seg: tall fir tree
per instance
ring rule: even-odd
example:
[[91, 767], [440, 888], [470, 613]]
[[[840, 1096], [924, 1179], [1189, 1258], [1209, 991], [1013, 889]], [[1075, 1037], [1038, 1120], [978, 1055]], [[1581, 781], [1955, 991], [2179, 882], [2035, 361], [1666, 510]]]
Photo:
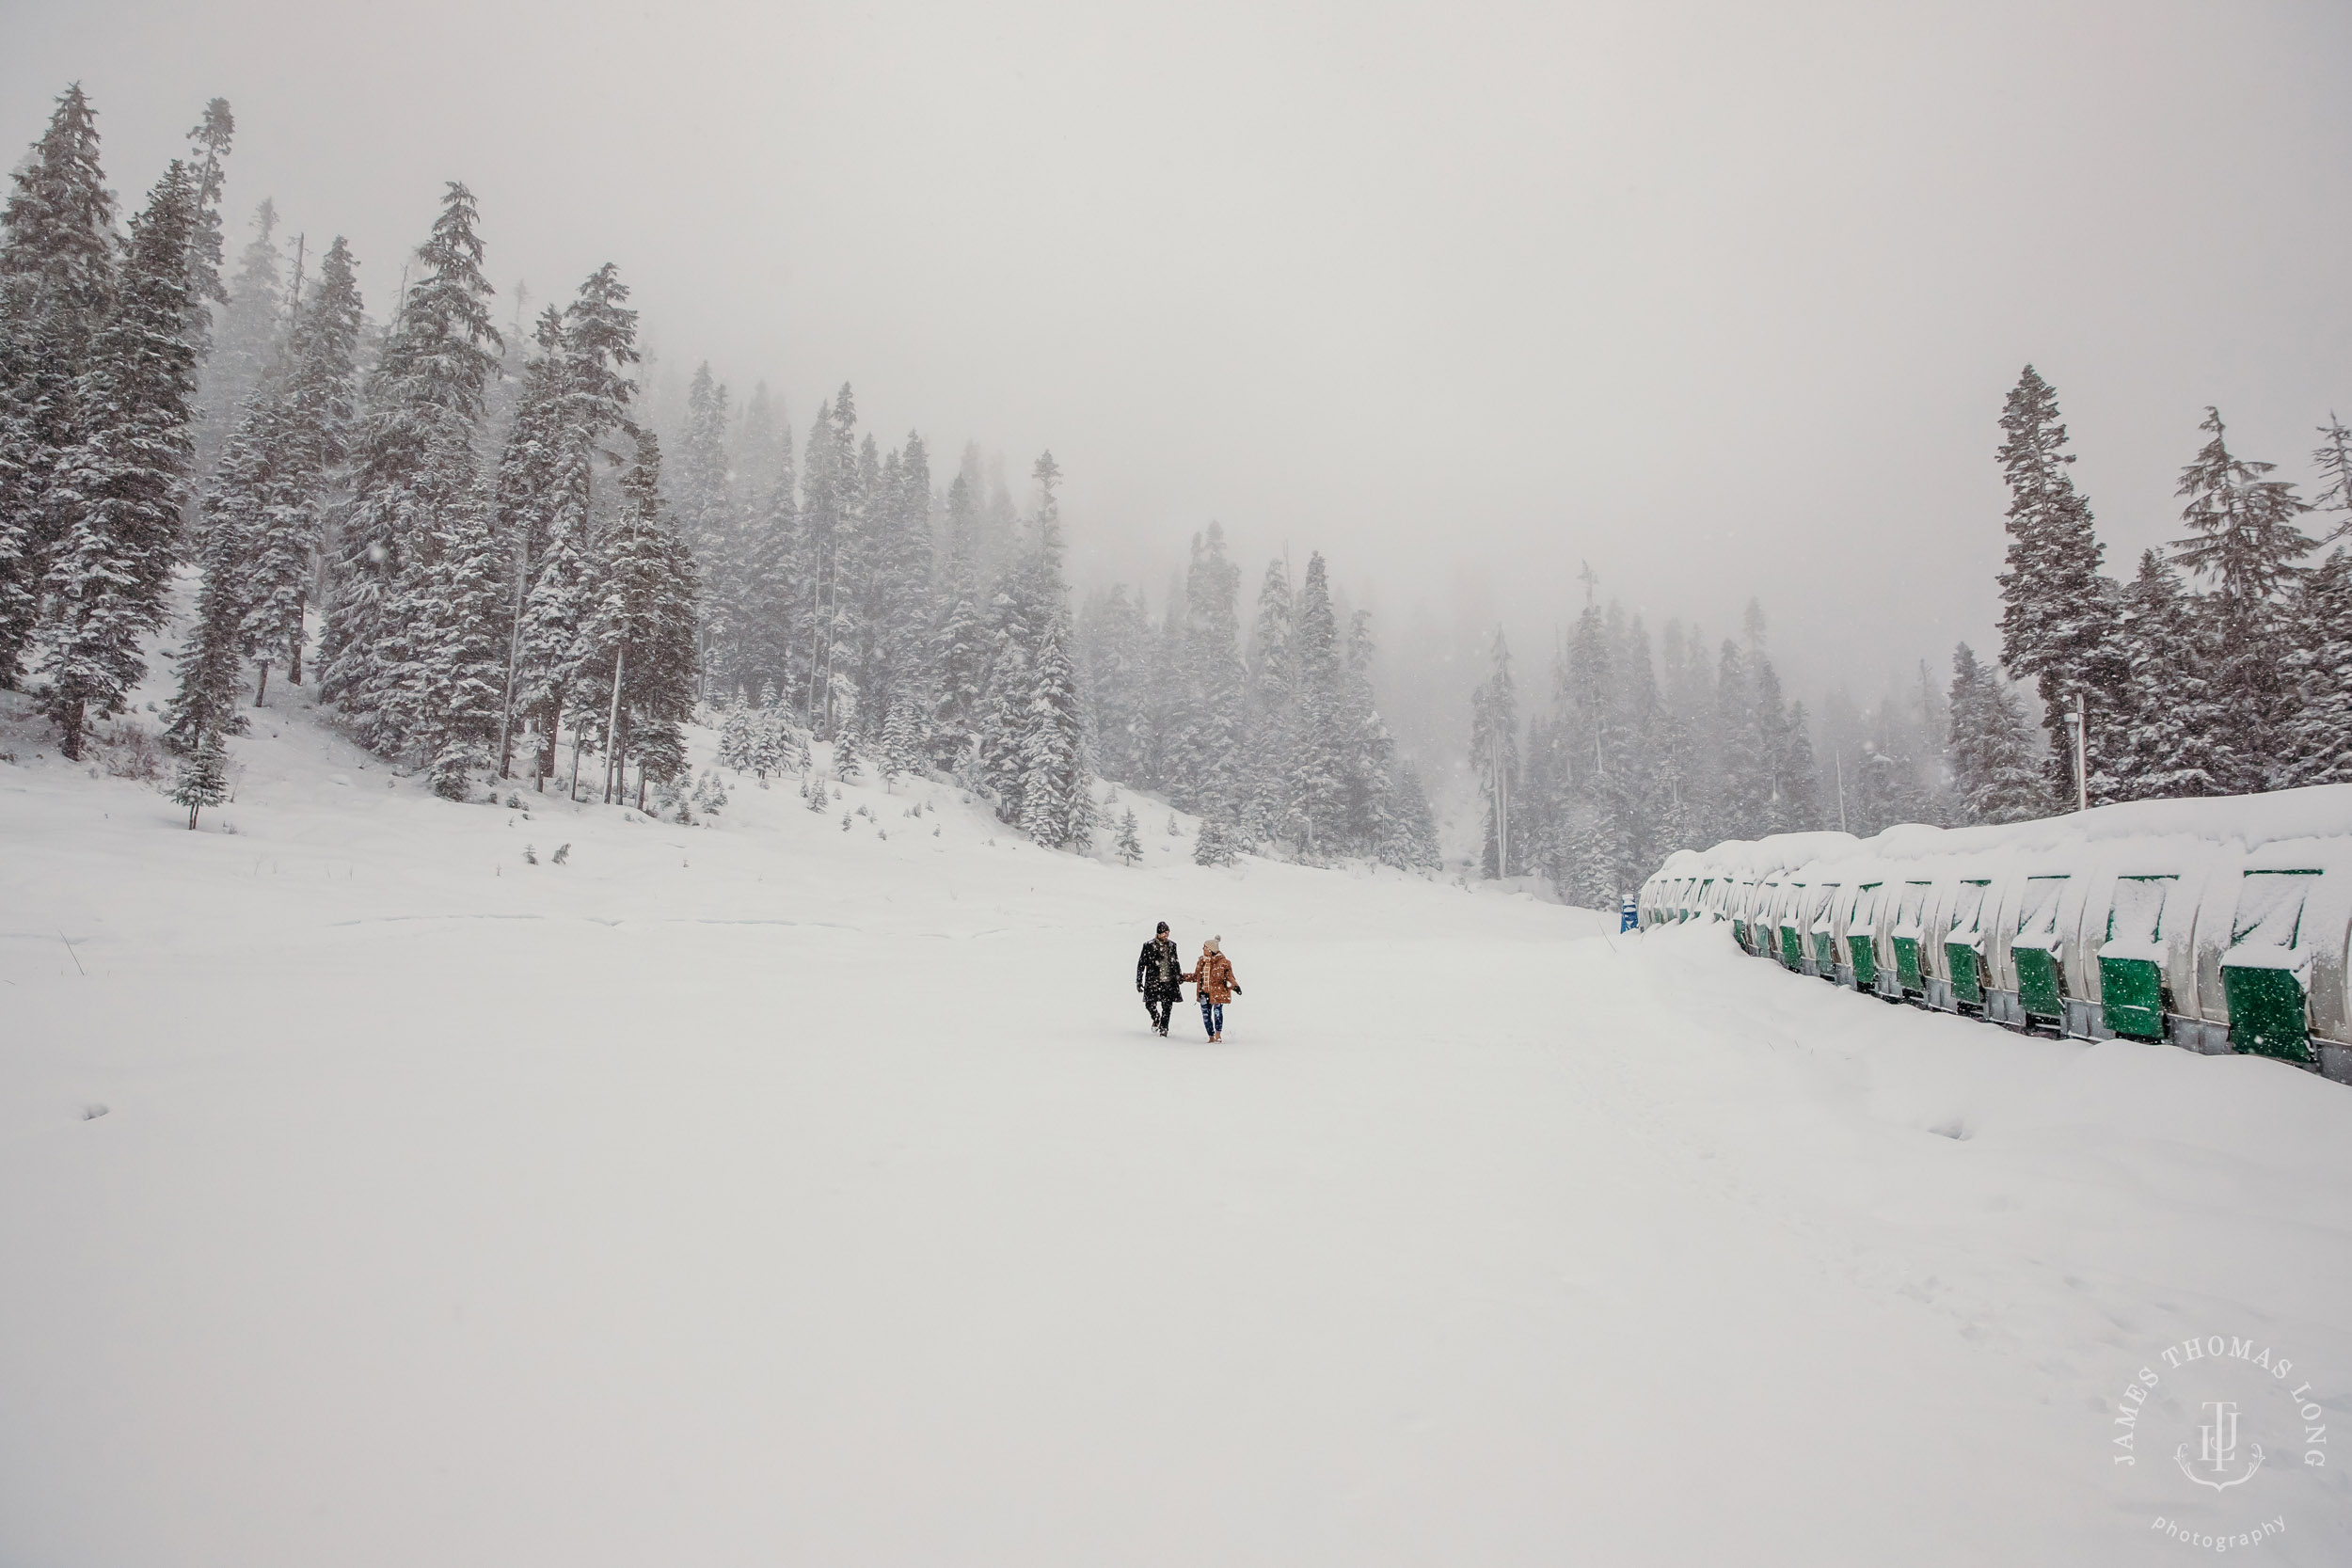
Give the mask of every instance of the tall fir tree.
[[1481, 857], [1482, 874], [1490, 879], [1518, 874], [1524, 862], [1512, 841], [1519, 772], [1519, 726], [1511, 657], [1504, 634], [1498, 628], [1491, 647], [1488, 678], [1474, 691], [1470, 762], [1479, 783], [1485, 809]]
[[12, 189], [0, 215], [0, 687], [13, 688], [22, 677], [43, 612], [43, 583], [70, 514], [57, 496], [59, 462], [90, 434], [94, 414], [83, 401], [99, 335], [115, 314], [119, 283], [114, 197], [104, 182], [95, 112], [77, 83], [59, 96], [45, 131], [10, 175]]
[[233, 143], [235, 120], [227, 99], [211, 99], [199, 121], [188, 133], [189, 153], [186, 160], [193, 187], [194, 212], [188, 254], [189, 298], [185, 336], [200, 368], [215, 349], [211, 316], [232, 300], [222, 277], [225, 251], [221, 207], [226, 185], [226, 162]]
[[452, 182], [428, 241], [417, 253], [421, 274], [404, 295], [367, 388], [367, 411], [356, 442], [352, 509], [341, 536], [321, 644], [321, 696], [340, 705], [345, 722], [361, 743], [389, 757], [406, 747], [419, 721], [406, 700], [417, 688], [405, 678], [422, 623], [418, 602], [430, 541], [444, 530], [436, 504], [471, 504], [451, 468], [468, 457], [503, 344], [490, 319], [476, 203], [465, 185]]
[[699, 687], [697, 576], [692, 550], [679, 533], [661, 497], [660, 444], [650, 432], [638, 431], [634, 459], [620, 482], [621, 499], [612, 524], [597, 542], [595, 607], [580, 632], [588, 654], [580, 670], [582, 690], [605, 707], [606, 800], [626, 798], [624, 766], [638, 762], [640, 804], [648, 780], [675, 778], [684, 762], [682, 724], [691, 713]]
[[440, 422], [410, 490], [418, 516], [430, 519], [428, 533], [412, 542], [411, 570], [404, 594], [409, 657], [400, 673], [404, 711], [410, 716], [408, 744], [425, 762], [434, 791], [446, 800], [467, 800], [471, 770], [489, 766], [501, 715], [507, 651], [507, 566], [493, 531], [491, 499], [482, 483], [469, 431], [453, 420]]
[[1376, 653], [1370, 611], [1357, 610], [1350, 616], [1343, 668], [1340, 673], [1339, 712], [1343, 768], [1343, 827], [1349, 849], [1380, 860], [1400, 830], [1393, 800], [1393, 739], [1378, 710], [1373, 681], [1373, 667]]
[[1947, 753], [1961, 809], [1968, 822], [2025, 821], [2048, 813], [2048, 797], [2035, 740], [2015, 693], [2001, 680], [1998, 669], [1983, 664], [1965, 641], [1955, 647], [1952, 678], [1946, 705], [1948, 716]]
[[2335, 515], [2337, 519], [2326, 537], [2330, 541], [2352, 535], [2352, 430], [2331, 412], [2328, 424], [2318, 428], [2323, 440], [2312, 456], [2322, 483], [2312, 503], [2312, 510]]
[[276, 233], [279, 219], [273, 201], [264, 198], [251, 218], [252, 238], [241, 253], [236, 272], [219, 308], [212, 345], [200, 372], [195, 456], [196, 473], [208, 478], [213, 475], [247, 404], [276, 361], [284, 322], [285, 294]]
[[1255, 838], [1279, 837], [1288, 826], [1293, 724], [1296, 715], [1295, 607], [1284, 558], [1270, 560], [1261, 581], [1248, 673], [1247, 707], [1244, 730], [1248, 766], [1244, 772], [1248, 795], [1239, 816], [1243, 826]]
[[128, 691], [145, 673], [140, 639], [162, 625], [186, 480], [196, 367], [188, 332], [188, 248], [196, 216], [196, 188], [184, 165], [174, 160], [132, 224], [117, 310], [91, 348], [91, 364], [74, 388], [83, 420], [83, 436], [57, 460], [53, 499], [64, 523], [44, 587], [51, 606], [44, 669], [50, 679], [43, 705], [61, 731], [61, 753], [78, 759], [88, 721], [119, 712]]
[[[630, 427], [637, 313], [625, 304], [630, 293], [611, 262], [592, 273], [562, 313], [549, 306], [534, 331], [540, 354], [530, 365], [499, 472], [498, 494], [501, 536], [512, 560], [513, 588], [501, 734], [510, 736], [518, 717], [528, 716], [537, 732], [533, 783], [541, 790], [555, 769], [559, 732], [583, 656], [580, 630], [590, 610], [595, 575], [593, 535], [599, 477], [616, 469], [622, 455], [605, 444]], [[512, 739], [501, 741], [498, 765], [502, 777], [508, 768]]]
[[262, 535], [278, 487], [273, 467], [277, 427], [268, 416], [274, 400], [264, 400], [264, 406], [249, 409], [223, 457], [218, 482], [206, 493], [199, 555], [200, 578], [193, 623], [185, 628], [179, 656], [179, 687], [167, 711], [165, 736], [167, 743], [183, 752], [196, 751], [212, 733], [241, 733], [245, 726], [235, 708], [242, 680], [251, 563], [257, 539]]
[[356, 415], [357, 362], [363, 312], [349, 248], [339, 235], [323, 259], [318, 286], [291, 322], [279, 374], [252, 410], [253, 440], [265, 460], [255, 476], [266, 480], [266, 487], [251, 505], [254, 531], [246, 556], [243, 640], [262, 664], [255, 703], [263, 701], [270, 664], [282, 656], [290, 683], [302, 684], [306, 609], [316, 570], [339, 502]]
[[[1295, 701], [1291, 716], [1286, 823], [1303, 856], [1311, 861], [1343, 853], [1349, 847], [1347, 828], [1349, 740], [1344, 688], [1345, 657], [1323, 556], [1311, 553], [1297, 592], [1295, 626], [1291, 647], [1295, 663]], [[1219, 794], [1210, 800], [1222, 820], [1230, 820], [1230, 795]], [[1204, 706], [1211, 702], [1231, 702], [1218, 692], [1202, 689], [1199, 699]], [[1231, 726], [1221, 726], [1213, 733], [1221, 737]]]
[[1063, 617], [1057, 612], [1047, 616], [1031, 667], [1032, 692], [1022, 747], [1020, 825], [1026, 837], [1050, 847], [1087, 848], [1096, 824], [1083, 705], [1074, 668], [1064, 648]]
[[965, 765], [980, 738], [992, 648], [989, 619], [981, 589], [973, 524], [977, 504], [963, 475], [950, 484], [947, 509], [949, 553], [939, 598], [940, 608], [930, 640], [930, 659], [933, 673], [932, 710], [927, 728], [934, 765], [952, 770]]
[[1417, 768], [1407, 762], [1398, 769], [1394, 810], [1399, 827], [1396, 834], [1384, 846], [1383, 860], [1405, 870], [1434, 871], [1439, 866], [1441, 856], [1435, 817]]
[[[1175, 652], [1175, 685], [1164, 768], [1170, 800], [1185, 809], [1232, 818], [1240, 783], [1244, 680], [1240, 656], [1238, 611], [1239, 571], [1228, 555], [1222, 526], [1215, 521], [1194, 537], [1184, 580], [1181, 641]], [[1332, 659], [1338, 659], [1336, 626], [1331, 639]]]
[[2219, 747], [2227, 725], [2211, 671], [2212, 659], [2194, 603], [2161, 553], [2144, 551], [2136, 578], [2124, 591], [2120, 626], [2122, 656], [2125, 673], [2119, 706], [2126, 717], [2123, 742], [2111, 756], [2117, 797], [2122, 800], [2193, 798], [2227, 792]]
[[2086, 706], [2089, 771], [2095, 777], [2111, 774], [2107, 754], [2118, 735], [2119, 720], [2106, 702], [2119, 682], [2115, 590], [2100, 571], [2103, 556], [2088, 502], [2075, 489], [2069, 470], [2074, 461], [2053, 388], [2028, 364], [2008, 400], [2000, 423], [2007, 435], [1997, 453], [2011, 498], [2007, 525], [2010, 542], [2000, 585], [2003, 605], [2001, 663], [2020, 677], [2034, 679], [2042, 701], [2043, 728], [2050, 740], [2049, 783], [2053, 794], [2073, 792], [2069, 715], [2078, 696]]
[[2301, 579], [2293, 604], [2291, 649], [2283, 661], [2296, 698], [2287, 730], [2285, 782], [2298, 784], [2352, 784], [2352, 556], [2340, 546]]
[[2212, 667], [2222, 715], [2218, 760], [2228, 790], [2241, 794], [2276, 787], [2288, 775], [2285, 733], [2292, 720], [2293, 690], [2284, 677], [2280, 657], [2284, 617], [2281, 596], [2298, 576], [2297, 562], [2314, 546], [2296, 520], [2308, 509], [2288, 482], [2267, 479], [2275, 465], [2237, 458], [2226, 447], [2224, 424], [2211, 406], [2201, 427], [2213, 437], [2184, 470], [2177, 494], [2187, 501], [2182, 515], [2191, 531], [2172, 546], [2178, 562], [2213, 582], [2208, 630]]

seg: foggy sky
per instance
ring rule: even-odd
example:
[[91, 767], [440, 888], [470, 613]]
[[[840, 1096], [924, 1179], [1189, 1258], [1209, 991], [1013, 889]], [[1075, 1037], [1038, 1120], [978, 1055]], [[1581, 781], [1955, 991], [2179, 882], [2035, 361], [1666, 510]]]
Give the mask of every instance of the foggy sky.
[[1140, 578], [1156, 601], [1186, 535], [1215, 516], [1234, 535], [1248, 594], [1268, 551], [1325, 549], [1342, 584], [1390, 624], [1506, 621], [1534, 654], [1579, 602], [1578, 562], [1651, 622], [1693, 615], [1719, 638], [1756, 594], [1796, 695], [1843, 677], [1867, 700], [1898, 664], [1991, 638], [2005, 498], [1993, 459], [2001, 398], [2029, 359], [2057, 386], [2114, 573], [2179, 530], [2173, 485], [2215, 402], [2242, 451], [2304, 479], [2317, 421], [2352, 402], [2352, 8], [2340, 3], [1375, 5], [852, 4], [424, 3], [392, 7], [0, 0], [0, 144], [11, 163], [70, 79], [99, 107], [110, 180], [135, 201], [215, 93], [234, 104], [230, 256], [262, 195], [315, 240], [348, 233], [377, 314], [452, 177], [476, 191], [505, 320], [518, 277], [543, 301], [612, 259], [632, 285], [664, 378], [707, 356], [740, 397], [766, 377], [796, 426], [845, 378], [885, 444], [919, 426], [943, 471], [967, 436], [1002, 451], [1015, 473], [1049, 445], [1065, 469], [1075, 577]]

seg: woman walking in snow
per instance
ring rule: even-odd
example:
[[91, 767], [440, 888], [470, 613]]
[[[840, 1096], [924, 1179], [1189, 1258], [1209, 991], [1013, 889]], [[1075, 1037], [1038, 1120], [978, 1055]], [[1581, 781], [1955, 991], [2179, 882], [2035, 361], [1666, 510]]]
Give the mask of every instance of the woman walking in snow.
[[1219, 937], [1212, 937], [1205, 943], [1195, 971], [1181, 977], [1195, 984], [1205, 1030], [1211, 1042], [1221, 1042], [1223, 1006], [1241, 991], [1230, 961], [1222, 953]]

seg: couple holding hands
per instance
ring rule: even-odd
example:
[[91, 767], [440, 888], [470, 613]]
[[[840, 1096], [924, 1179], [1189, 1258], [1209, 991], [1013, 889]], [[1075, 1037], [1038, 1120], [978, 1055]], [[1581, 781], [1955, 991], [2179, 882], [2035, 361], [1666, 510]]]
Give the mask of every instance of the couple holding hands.
[[1136, 990], [1143, 995], [1154, 1033], [1166, 1037], [1173, 1006], [1181, 998], [1181, 984], [1194, 983], [1207, 1037], [1213, 1042], [1221, 1041], [1224, 1004], [1242, 993], [1230, 960], [1222, 954], [1219, 938], [1209, 938], [1192, 973], [1184, 973], [1180, 953], [1165, 921], [1158, 923], [1154, 938], [1144, 944], [1136, 966]]

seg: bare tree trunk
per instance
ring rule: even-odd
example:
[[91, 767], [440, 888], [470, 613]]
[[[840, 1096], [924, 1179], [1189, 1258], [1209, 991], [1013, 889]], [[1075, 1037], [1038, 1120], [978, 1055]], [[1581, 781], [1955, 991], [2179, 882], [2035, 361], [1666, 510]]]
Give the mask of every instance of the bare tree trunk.
[[263, 705], [270, 666], [268, 658], [263, 658], [259, 661], [259, 679], [253, 705], [258, 708]]
[[545, 705], [543, 710], [543, 745], [539, 771], [541, 776], [538, 787], [543, 793], [545, 779], [552, 776], [556, 767], [561, 717], [567, 689], [566, 683], [558, 682]]
[[519, 632], [525, 606], [525, 586], [529, 573], [529, 532], [527, 527], [516, 547], [516, 582], [511, 627], [509, 657], [501, 710], [498, 763], [498, 777], [511, 778], [511, 736], [514, 714], [514, 701], [519, 658]]
[[303, 612], [298, 606], [289, 640], [287, 658], [288, 671], [287, 679], [289, 683], [298, 687], [302, 680]]
[[615, 644], [615, 668], [607, 734], [608, 752], [604, 797], [605, 803], [612, 803], [615, 791], [614, 768], [619, 759], [618, 730], [621, 692], [625, 661], [625, 644]]

